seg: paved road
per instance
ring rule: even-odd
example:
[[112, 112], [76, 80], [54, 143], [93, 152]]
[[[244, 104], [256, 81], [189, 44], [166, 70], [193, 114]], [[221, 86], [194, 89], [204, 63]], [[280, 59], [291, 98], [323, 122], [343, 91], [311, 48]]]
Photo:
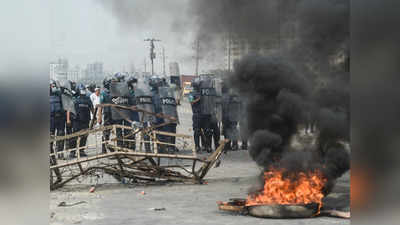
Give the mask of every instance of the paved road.
[[[200, 185], [187, 185], [181, 184], [141, 186], [122, 185], [110, 180], [103, 185], [98, 187], [94, 193], [89, 193], [90, 185], [72, 185], [50, 193], [50, 209], [51, 215], [50, 224], [56, 225], [60, 224], [111, 225], [116, 224], [120, 225], [129, 224], [152, 225], [156, 224], [169, 225], [176, 225], [181, 224], [190, 225], [217, 224], [215, 225], [270, 224], [276, 225], [283, 224], [302, 224], [306, 225], [333, 224], [350, 224], [350, 220], [322, 217], [307, 219], [285, 220], [261, 219], [248, 216], [235, 215], [219, 211], [216, 204], [218, 200], [226, 201], [230, 198], [245, 198], [248, 190], [255, 182], [260, 170], [250, 158], [246, 151], [231, 152], [224, 156], [221, 166], [210, 171], [207, 177], [208, 184]], [[333, 193], [325, 199], [325, 208], [343, 208], [349, 210], [349, 173], [339, 179]], [[181, 125], [178, 130], [184, 133], [190, 133], [191, 114], [186, 102], [180, 109]], [[64, 201], [68, 204], [85, 201], [85, 203], [69, 207], [56, 207], [59, 203]], [[166, 208], [162, 211], [155, 211], [154, 208]]]

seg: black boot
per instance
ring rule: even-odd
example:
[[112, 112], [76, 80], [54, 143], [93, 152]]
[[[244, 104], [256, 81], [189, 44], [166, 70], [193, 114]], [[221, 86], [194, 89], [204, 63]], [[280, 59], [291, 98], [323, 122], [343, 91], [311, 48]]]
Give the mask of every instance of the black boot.
[[248, 146], [247, 147], [247, 142], [243, 142], [241, 148], [243, 150], [247, 150]]
[[232, 144], [232, 149], [233, 151], [237, 151], [238, 149], [238, 142], [237, 141], [233, 141]]

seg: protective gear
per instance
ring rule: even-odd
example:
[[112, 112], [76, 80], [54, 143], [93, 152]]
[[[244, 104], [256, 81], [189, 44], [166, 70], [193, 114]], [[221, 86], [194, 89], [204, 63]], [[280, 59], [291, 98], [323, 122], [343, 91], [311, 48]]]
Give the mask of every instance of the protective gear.
[[223, 103], [223, 131], [224, 137], [230, 140], [225, 146], [225, 150], [237, 150], [238, 148], [239, 131], [237, 127], [238, 123], [241, 118], [241, 102], [239, 96], [232, 91], [230, 91], [226, 88], [224, 88]]
[[[111, 83], [110, 88], [111, 100], [112, 104], [129, 107], [135, 105], [135, 99], [134, 92], [128, 87], [128, 83], [123, 81], [118, 82], [114, 80]], [[128, 109], [124, 109], [115, 107], [111, 107], [111, 115], [113, 124], [118, 124], [127, 126], [131, 126], [130, 122], [133, 118], [135, 114], [132, 110]], [[127, 136], [131, 134], [132, 130], [126, 129], [116, 128], [116, 134], [118, 139], [116, 144], [120, 147], [124, 147], [128, 148], [135, 149], [135, 143], [130, 141], [126, 141], [122, 140], [123, 136]], [[135, 136], [130, 136], [132, 137], [126, 138], [129, 140], [133, 140]]]
[[218, 79], [215, 79], [213, 85], [216, 91], [216, 97], [215, 101], [216, 105], [215, 112], [215, 118], [217, 122], [218, 123], [222, 122], [222, 86], [222, 81]]
[[88, 90], [92, 93], [94, 93], [95, 92], [96, 84], [93, 83], [91, 84], [87, 87], [87, 91]]
[[[93, 106], [91, 101], [90, 98], [85, 95], [81, 95], [75, 99], [74, 104], [76, 113], [74, 118], [73, 119], [73, 132], [78, 132], [82, 130], [87, 129], [89, 128], [89, 124], [91, 117], [90, 115], [93, 110]], [[82, 147], [86, 145], [87, 135], [82, 135], [81, 137], [80, 135], [80, 140], [79, 147]], [[71, 142], [71, 148], [76, 148], [77, 144], [77, 141], [78, 137], [74, 137]], [[80, 152], [80, 156], [84, 157], [86, 155], [83, 149], [81, 149]], [[70, 157], [73, 158], [75, 157], [75, 152], [77, 151], [71, 151], [70, 153]]]
[[64, 108], [63, 110], [61, 96], [59, 94], [55, 93], [51, 95], [50, 96], [50, 113], [51, 115], [62, 114], [64, 113]]
[[149, 80], [149, 84], [152, 88], [153, 90], [157, 89], [162, 86], [163, 86], [163, 83], [161, 79], [155, 76], [152, 76]]
[[177, 106], [176, 101], [174, 97], [174, 93], [172, 89], [169, 87], [160, 87], [159, 90], [160, 102], [161, 112], [166, 115], [176, 118], [176, 123], [179, 123], [179, 119], [177, 110]]
[[110, 89], [111, 81], [111, 79], [109, 78], [105, 78], [103, 81], [103, 87], [108, 90]]
[[201, 93], [200, 92], [200, 79], [198, 77], [194, 78], [191, 82], [191, 87], [193, 87], [193, 91]]
[[52, 93], [56, 93], [60, 91], [61, 90], [57, 87], [52, 87], [51, 90]]
[[[50, 98], [50, 133], [51, 135], [64, 136], [65, 132], [65, 112], [62, 106], [62, 102], [60, 93], [58, 92], [54, 92], [56, 93], [51, 93]], [[57, 152], [63, 151], [64, 147], [64, 141], [57, 141], [56, 145], [57, 147]], [[50, 146], [50, 152], [54, 152], [53, 147], [53, 143], [51, 143]], [[57, 158], [63, 158], [63, 154], [59, 154]], [[54, 160], [53, 163], [56, 163]], [[55, 156], [54, 159], [55, 160]]]
[[[104, 79], [103, 84], [104, 86], [105, 84], [105, 89], [102, 93], [101, 91], [100, 99], [100, 103], [103, 104], [112, 104], [111, 97], [109, 89], [109, 85], [107, 89], [106, 86], [110, 84], [109, 81], [111, 80], [107, 79]], [[103, 107], [103, 109], [102, 111], [104, 120], [103, 125], [105, 126], [112, 125], [113, 123], [111, 109], [111, 107], [107, 106], [108, 107]], [[108, 141], [110, 138], [110, 130], [104, 130], [103, 132], [102, 141]], [[102, 153], [107, 153], [107, 150], [106, 145], [104, 142], [102, 145]], [[111, 152], [115, 151], [111, 149], [110, 149]]]
[[[111, 100], [112, 104], [124, 106], [129, 106], [127, 107], [134, 105], [134, 98], [131, 97], [130, 91], [126, 82], [120, 82], [112, 81], [110, 87]], [[127, 118], [130, 118], [131, 110], [123, 109], [121, 108], [111, 107], [111, 111], [113, 120], [123, 120]]]
[[196, 151], [199, 152], [200, 150], [200, 141], [201, 133], [200, 114], [201, 111], [200, 102], [193, 102], [197, 99], [200, 98], [200, 93], [198, 92], [194, 89], [189, 95], [189, 102], [191, 103], [192, 111], [192, 124], [194, 135], [194, 139]]
[[68, 111], [74, 114], [76, 114], [74, 102], [74, 98], [73, 93], [65, 92], [61, 95], [62, 102], [62, 106], [65, 111]]
[[201, 107], [201, 114], [206, 115], [214, 115], [215, 113], [216, 102], [215, 104], [216, 97], [216, 91], [214, 87], [213, 88], [212, 80], [210, 79], [204, 79], [206, 80], [201, 80], [200, 85], [200, 91], [201, 99], [200, 103]]
[[135, 85], [138, 81], [135, 77], [131, 76], [130, 76], [127, 81], [128, 86], [132, 91], [134, 88], [134, 83]]
[[86, 93], [86, 88], [83, 84], [79, 84], [77, 87], [77, 91], [78, 95], [86, 95], [87, 91]]
[[83, 122], [90, 121], [91, 117], [90, 115], [92, 110], [93, 110], [93, 106], [90, 99], [85, 95], [81, 95], [75, 99], [75, 105], [76, 117], [75, 119], [80, 122]]
[[[153, 93], [152, 93], [147, 85], [143, 83], [139, 83], [135, 93], [136, 97], [137, 108], [140, 109], [153, 113], [155, 113], [155, 109], [153, 101]], [[139, 110], [139, 115], [140, 121], [154, 123], [155, 121], [155, 117], [146, 113], [140, 112]]]
[[123, 73], [117, 72], [119, 73], [115, 73], [113, 77], [113, 80], [118, 82], [122, 82], [125, 81], [125, 75], [121, 74]]

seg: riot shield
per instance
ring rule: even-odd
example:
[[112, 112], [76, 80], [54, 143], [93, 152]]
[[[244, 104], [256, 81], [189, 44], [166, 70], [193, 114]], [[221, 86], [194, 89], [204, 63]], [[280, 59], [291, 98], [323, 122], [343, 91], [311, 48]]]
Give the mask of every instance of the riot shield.
[[70, 112], [76, 115], [76, 109], [75, 111], [74, 101], [72, 95], [66, 94], [68, 93], [63, 93], [62, 95], [61, 93], [62, 105], [64, 109], [65, 110]]
[[59, 81], [60, 88], [66, 89], [68, 90], [72, 90], [71, 83], [67, 80], [63, 80], [65, 79]]
[[215, 110], [216, 104], [215, 99], [216, 101], [216, 91], [214, 87], [213, 88], [213, 83], [211, 79], [204, 79], [206, 80], [201, 80], [200, 85], [200, 92], [201, 98], [200, 102], [201, 108], [201, 114], [207, 115], [211, 115], [215, 114]]
[[[112, 82], [110, 86], [110, 92], [112, 104], [124, 106], [128, 106], [128, 107], [133, 105], [132, 98], [130, 98], [130, 91], [126, 82]], [[124, 109], [116, 107], [111, 107], [111, 111], [112, 119], [115, 120], [120, 120], [128, 118], [131, 118], [132, 111], [128, 109]]]
[[174, 91], [172, 88], [168, 87], [161, 87], [159, 88], [159, 92], [161, 107], [162, 113], [169, 116], [176, 118], [177, 122], [178, 124], [179, 122], [178, 114], [177, 110], [177, 106], [176, 101], [174, 97]]
[[112, 96], [121, 97], [126, 97], [130, 95], [130, 91], [126, 82], [117, 82], [113, 81], [110, 86], [110, 92]]
[[220, 79], [214, 79], [214, 87], [216, 91], [216, 97], [215, 101], [216, 105], [215, 112], [215, 117], [218, 122], [222, 122], [222, 84], [221, 86], [222, 82]]
[[[143, 83], [139, 83], [135, 91], [136, 99], [136, 105], [138, 109], [141, 109], [148, 112], [154, 113], [155, 111], [152, 97], [152, 93], [147, 85]], [[154, 116], [147, 113], [141, 112], [139, 110], [139, 120], [145, 122], [155, 122], [155, 118]]]

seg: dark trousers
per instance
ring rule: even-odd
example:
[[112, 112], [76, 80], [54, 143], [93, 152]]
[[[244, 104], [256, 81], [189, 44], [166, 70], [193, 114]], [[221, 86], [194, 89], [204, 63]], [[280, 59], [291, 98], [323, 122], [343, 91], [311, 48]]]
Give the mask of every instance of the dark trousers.
[[[126, 149], [127, 148], [134, 150], [136, 149], [136, 144], [134, 140], [135, 140], [135, 135], [131, 134], [133, 133], [133, 130], [131, 129], [123, 129], [122, 135], [123, 141], [123, 145]], [[124, 120], [123, 119], [122, 124], [126, 126], [131, 127], [131, 123], [128, 121]]]
[[[157, 139], [164, 143], [175, 144], [176, 139], [175, 136], [161, 135], [157, 135]], [[177, 124], [173, 123], [164, 126], [159, 129], [160, 131], [172, 133], [176, 133], [176, 130]], [[174, 147], [176, 146], [168, 145], [158, 145], [162, 152], [163, 151], [166, 149], [173, 151], [177, 150]]]
[[[89, 128], [89, 120], [86, 121], [74, 120], [73, 125], [73, 133], [78, 132]], [[88, 135], [86, 134], [87, 135], [83, 135], [76, 137], [72, 138], [71, 143], [71, 148], [76, 148], [77, 144], [78, 146], [77, 140], [78, 142], [78, 137], [80, 137], [79, 146], [80, 147], [84, 147], [86, 144], [87, 139]], [[74, 150], [70, 152], [71, 157], [72, 156], [74, 156], [76, 151]], [[85, 150], [81, 149], [80, 149], [80, 154], [83, 154]]]
[[192, 116], [192, 120], [193, 124], [192, 124], [194, 135], [194, 140], [196, 149], [199, 149], [200, 147], [200, 138], [201, 134], [200, 125], [200, 118], [199, 114], [193, 114]]
[[[72, 119], [70, 124], [66, 124], [66, 135], [69, 135], [73, 133], [73, 121]], [[71, 139], [67, 139], [66, 142], [66, 147], [67, 149], [71, 149], [72, 144], [73, 146], [72, 141], [72, 137]]]
[[229, 139], [229, 141], [225, 146], [225, 150], [236, 149], [238, 149], [238, 140], [239, 132], [237, 128], [237, 124], [239, 123], [232, 121], [224, 120], [223, 123], [223, 134], [225, 138], [225, 139]]
[[210, 152], [211, 150], [212, 140], [213, 132], [212, 119], [211, 115], [201, 115], [200, 118], [200, 123], [202, 142], [202, 147], [205, 148], [206, 151]]
[[[54, 136], [64, 136], [65, 134], [65, 126], [66, 120], [65, 115], [51, 115], [50, 120], [50, 134]], [[64, 141], [57, 141], [56, 144], [56, 148], [57, 152], [63, 151], [64, 149]], [[53, 147], [53, 143], [50, 143], [50, 152], [54, 152]]]
[[220, 129], [217, 122], [213, 122], [211, 125], [211, 127], [213, 134], [213, 138], [214, 142], [215, 150], [218, 148], [220, 140]]
[[[109, 141], [110, 139], [110, 134], [111, 130], [109, 129], [103, 131], [102, 142]], [[113, 124], [112, 123], [111, 119], [107, 118], [104, 118], [104, 126], [108, 126]], [[106, 143], [102, 143], [102, 153], [107, 153]], [[114, 150], [110, 149], [110, 152], [114, 152]]]

